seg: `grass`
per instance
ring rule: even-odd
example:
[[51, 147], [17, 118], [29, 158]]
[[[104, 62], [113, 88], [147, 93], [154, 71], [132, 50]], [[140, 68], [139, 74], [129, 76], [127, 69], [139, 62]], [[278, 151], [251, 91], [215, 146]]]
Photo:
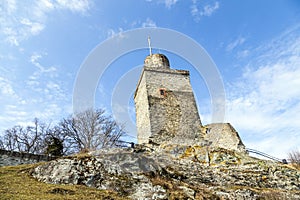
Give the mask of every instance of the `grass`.
[[38, 164], [33, 165], [28, 165], [10, 166], [0, 167], [0, 200], [41, 200], [45, 199], [49, 200], [53, 199], [58, 200], [72, 200], [95, 199], [120, 200], [126, 198], [118, 197], [116, 193], [111, 191], [105, 190], [100, 190], [92, 188], [87, 187], [82, 185], [62, 185], [48, 184], [40, 182], [35, 179], [29, 175], [30, 170]]

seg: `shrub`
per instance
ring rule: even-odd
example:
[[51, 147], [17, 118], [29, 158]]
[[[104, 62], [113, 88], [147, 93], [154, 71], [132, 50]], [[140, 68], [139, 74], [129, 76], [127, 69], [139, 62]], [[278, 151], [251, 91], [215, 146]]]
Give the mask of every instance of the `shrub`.
[[288, 154], [289, 161], [293, 164], [291, 165], [293, 165], [297, 168], [300, 169], [300, 151], [296, 150], [293, 151]]

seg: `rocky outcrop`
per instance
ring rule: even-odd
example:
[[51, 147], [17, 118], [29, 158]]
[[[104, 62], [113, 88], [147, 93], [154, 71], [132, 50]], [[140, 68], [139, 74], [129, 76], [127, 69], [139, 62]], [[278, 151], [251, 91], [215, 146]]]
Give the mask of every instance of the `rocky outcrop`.
[[168, 143], [157, 146], [149, 145], [139, 145], [134, 148], [122, 149], [108, 149], [92, 152], [88, 155], [63, 158], [43, 164], [33, 169], [31, 173], [34, 177], [43, 182], [59, 184], [80, 184], [101, 189], [112, 190], [118, 192], [120, 196], [128, 197], [134, 199], [300, 199], [300, 171], [286, 165], [269, 161], [255, 159], [241, 152], [203, 146], [189, 146], [177, 144], [166, 144]]

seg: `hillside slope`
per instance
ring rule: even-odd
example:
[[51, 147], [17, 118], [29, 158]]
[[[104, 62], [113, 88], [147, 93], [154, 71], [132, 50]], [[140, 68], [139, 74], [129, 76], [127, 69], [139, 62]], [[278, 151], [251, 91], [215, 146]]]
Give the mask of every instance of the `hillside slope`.
[[148, 144], [126, 149], [108, 149], [92, 152], [88, 155], [79, 157], [68, 157], [49, 162], [34, 168], [31, 173], [34, 178], [47, 183], [64, 184], [85, 185], [90, 187], [116, 191], [119, 196], [126, 197], [133, 199], [300, 199], [300, 171], [297, 170], [287, 165], [253, 158], [244, 153], [240, 153], [219, 148], [218, 149], [198, 146], [188, 146], [176, 144], [163, 144], [159, 146], [155, 146]]
[[115, 192], [109, 191], [105, 191], [87, 187], [80, 185], [56, 185], [43, 183], [36, 180], [31, 176], [29, 174], [30, 170], [35, 167], [41, 163], [33, 165], [26, 165], [12, 166], [0, 167], [0, 199], [3, 200], [61, 200], [72, 200], [93, 199], [97, 200], [104, 199], [114, 199], [118, 200], [125, 199], [127, 198], [120, 198]]

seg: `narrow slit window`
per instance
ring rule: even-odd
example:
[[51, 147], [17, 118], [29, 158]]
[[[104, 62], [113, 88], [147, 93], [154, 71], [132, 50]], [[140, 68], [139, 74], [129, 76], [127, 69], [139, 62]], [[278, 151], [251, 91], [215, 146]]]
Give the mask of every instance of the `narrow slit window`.
[[166, 96], [166, 90], [164, 89], [159, 89], [159, 92], [161, 96]]
[[165, 95], [165, 92], [162, 88], [160, 91], [160, 95]]

